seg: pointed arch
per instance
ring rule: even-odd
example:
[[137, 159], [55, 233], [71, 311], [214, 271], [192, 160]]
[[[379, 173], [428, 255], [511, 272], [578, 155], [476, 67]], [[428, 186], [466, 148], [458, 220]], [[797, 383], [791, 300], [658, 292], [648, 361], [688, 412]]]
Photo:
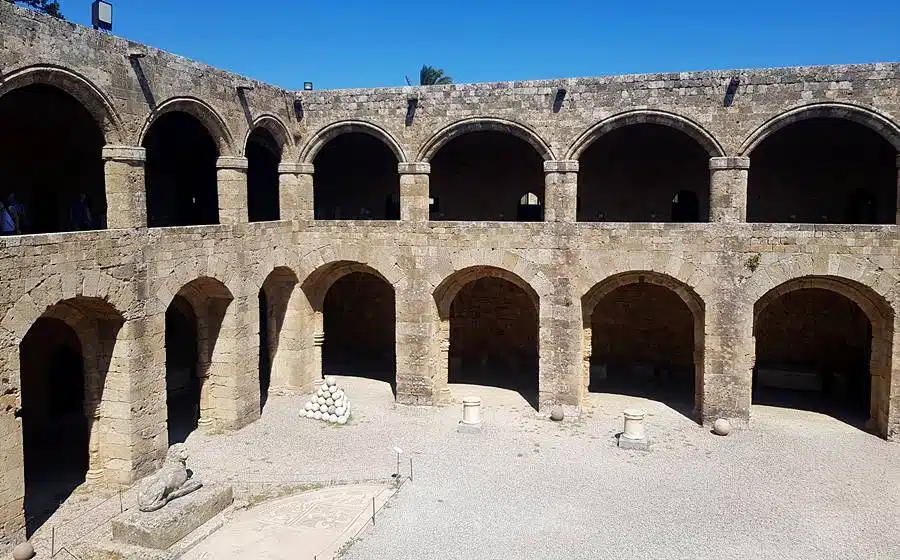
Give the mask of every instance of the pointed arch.
[[827, 102], [803, 105], [796, 107], [771, 118], [754, 130], [743, 142], [738, 151], [738, 155], [744, 156], [748, 155], [767, 138], [788, 125], [804, 120], [816, 118], [826, 118], [850, 121], [863, 125], [878, 133], [889, 142], [900, 152], [900, 127], [889, 118], [871, 109], [858, 105], [846, 103], [831, 103]]
[[303, 163], [313, 163], [319, 151], [331, 140], [340, 135], [350, 133], [363, 133], [374, 137], [383, 142], [393, 153], [399, 163], [404, 163], [408, 161], [405, 153], [402, 147], [390, 133], [381, 127], [368, 122], [355, 120], [334, 122], [315, 133], [301, 150], [299, 161]]
[[633, 110], [613, 115], [603, 120], [584, 131], [573, 143], [567, 152], [565, 160], [578, 160], [584, 151], [599, 137], [613, 130], [626, 126], [637, 124], [656, 124], [670, 127], [685, 133], [693, 139], [708, 152], [710, 157], [720, 157], [726, 155], [724, 150], [716, 138], [699, 124], [683, 116], [671, 112], [655, 110]]
[[220, 115], [218, 111], [206, 102], [198, 98], [190, 97], [174, 97], [160, 103], [147, 117], [141, 131], [136, 145], [142, 145], [153, 123], [162, 116], [173, 111], [183, 112], [195, 118], [204, 126], [216, 145], [220, 156], [236, 156], [240, 150], [236, 149], [234, 138], [224, 119]]
[[114, 145], [123, 143], [123, 124], [111, 101], [102, 91], [85, 77], [71, 70], [49, 65], [35, 65], [13, 71], [5, 75], [0, 86], [0, 97], [14, 90], [30, 85], [41, 84], [55, 87], [76, 99], [91, 115], [104, 135], [106, 144]]
[[492, 131], [506, 133], [521, 139], [531, 145], [544, 161], [554, 160], [555, 156], [549, 144], [536, 132], [528, 126], [507, 119], [484, 117], [472, 117], [449, 124], [432, 135], [423, 145], [419, 151], [416, 161], [423, 162], [429, 162], [445, 144], [466, 133], [475, 132]]
[[262, 128], [269, 132], [276, 142], [278, 149], [278, 153], [282, 161], [286, 161], [295, 148], [293, 138], [284, 122], [277, 117], [271, 114], [264, 114], [257, 117], [248, 128], [242, 143], [241, 148], [245, 156], [248, 142], [252, 134], [258, 129]]

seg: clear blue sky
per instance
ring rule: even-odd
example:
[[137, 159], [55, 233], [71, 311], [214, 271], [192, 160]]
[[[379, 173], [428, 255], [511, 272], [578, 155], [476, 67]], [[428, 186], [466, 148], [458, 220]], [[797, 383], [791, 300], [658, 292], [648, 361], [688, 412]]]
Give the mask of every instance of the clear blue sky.
[[[304, 0], [113, 0], [115, 34], [287, 88], [299, 89], [306, 79], [314, 82], [316, 89], [404, 85], [405, 73], [415, 82], [423, 63], [441, 67], [459, 83], [713, 69], [867, 62], [900, 60], [900, 0], [643, 0], [538, 0]], [[90, 25], [90, 0], [60, 0], [64, 14], [70, 21]]]

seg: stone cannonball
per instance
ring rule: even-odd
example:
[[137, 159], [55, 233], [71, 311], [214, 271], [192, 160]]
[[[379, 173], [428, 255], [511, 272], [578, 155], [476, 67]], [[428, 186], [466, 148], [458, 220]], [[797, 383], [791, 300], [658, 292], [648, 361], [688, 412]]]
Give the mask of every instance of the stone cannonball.
[[346, 424], [347, 420], [347, 417], [345, 416], [339, 416], [337, 422], [339, 425], [343, 425]]
[[320, 405], [321, 405], [325, 404], [326, 400], [324, 397], [320, 397], [317, 399], [317, 403]]
[[325, 404], [330, 406], [334, 404], [334, 400], [330, 397], [326, 399]]
[[335, 406], [334, 405], [330, 405], [327, 410], [329, 414], [335, 414], [336, 410]]
[[325, 385], [328, 387], [335, 386], [336, 384], [336, 380], [334, 376], [326, 376], [325, 379]]
[[331, 385], [333, 386], [329, 386], [328, 389], [329, 393], [333, 394], [337, 392], [338, 390], [337, 386], [335, 385]]
[[716, 435], [726, 436], [730, 433], [731, 429], [730, 423], [726, 419], [720, 418], [715, 421], [713, 425], [713, 430]]
[[321, 419], [322, 417], [322, 413], [318, 411], [317, 411], [313, 413], [313, 418], [317, 420]]
[[551, 411], [550, 418], [554, 421], [562, 421], [564, 418], [564, 410], [562, 406], [554, 406]]
[[15, 560], [29, 560], [35, 557], [35, 553], [34, 548], [30, 542], [25, 542], [18, 545], [13, 549], [12, 554], [12, 558]]

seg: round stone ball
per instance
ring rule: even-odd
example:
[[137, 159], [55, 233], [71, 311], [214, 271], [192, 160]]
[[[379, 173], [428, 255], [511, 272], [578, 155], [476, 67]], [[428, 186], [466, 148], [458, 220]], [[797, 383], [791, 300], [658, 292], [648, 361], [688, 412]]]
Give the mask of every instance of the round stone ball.
[[326, 413], [328, 409], [328, 405], [324, 404], [323, 404], [319, 406], [319, 411], [325, 413]]
[[344, 406], [344, 400], [342, 399], [334, 399], [334, 403], [336, 407], [340, 407]]
[[336, 407], [334, 413], [339, 416], [343, 416], [346, 411], [347, 410], [343, 407]]
[[336, 412], [336, 408], [332, 405], [330, 406], [329, 406], [327, 410], [329, 414], [335, 414]]
[[330, 406], [334, 404], [334, 400], [330, 397], [325, 400], [325, 404]]
[[346, 424], [347, 420], [347, 417], [345, 416], [340, 416], [339, 418], [338, 416], [337, 422], [339, 425], [343, 425]]
[[328, 417], [328, 421], [331, 423], [333, 423], [337, 422], [337, 416], [333, 414], [330, 414]]
[[726, 436], [730, 433], [731, 429], [730, 423], [726, 419], [720, 418], [715, 421], [713, 425], [713, 432], [717, 435]]
[[317, 399], [317, 403], [320, 405], [325, 404], [326, 400], [324, 397], [320, 397]]
[[551, 410], [550, 418], [554, 421], [562, 421], [565, 415], [564, 410], [562, 406], [554, 406]]
[[12, 554], [13, 560], [29, 560], [35, 557], [35, 553], [34, 548], [30, 542], [25, 542], [18, 545], [13, 549]]
[[335, 385], [331, 385], [333, 386], [329, 386], [328, 389], [329, 393], [333, 394], [337, 392], [338, 390], [337, 386]]
[[336, 380], [334, 376], [326, 376], [325, 379], [325, 385], [328, 387], [335, 386], [336, 384]]
[[318, 411], [315, 411], [313, 414], [313, 418], [317, 420], [321, 419], [322, 415], [322, 413]]
[[334, 398], [341, 398], [344, 396], [344, 392], [342, 389], [338, 389], [334, 394]]
[[305, 404], [305, 410], [309, 411], [313, 409], [314, 404], [310, 401]]
[[325, 393], [325, 390], [321, 388], [319, 388], [316, 393], [316, 396], [319, 397], [323, 397]]
[[311, 419], [314, 418], [314, 413], [312, 410], [308, 410], [305, 414], [306, 417]]

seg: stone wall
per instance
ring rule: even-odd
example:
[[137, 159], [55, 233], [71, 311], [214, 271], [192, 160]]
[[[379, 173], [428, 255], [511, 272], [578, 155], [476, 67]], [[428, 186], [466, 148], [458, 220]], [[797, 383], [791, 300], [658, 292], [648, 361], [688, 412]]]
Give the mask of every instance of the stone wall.
[[[725, 417], [744, 427], [750, 422], [754, 314], [777, 295], [804, 288], [826, 289], [852, 301], [871, 322], [872, 423], [878, 433], [892, 440], [900, 431], [900, 338], [895, 338], [900, 239], [893, 225], [780, 224], [746, 223], [747, 180], [755, 146], [785, 125], [808, 118], [838, 118], [867, 126], [896, 148], [900, 145], [900, 64], [724, 71], [444, 86], [333, 91], [289, 92], [147, 47], [0, 3], [0, 98], [30, 84], [46, 84], [68, 92], [87, 109], [104, 134], [103, 160], [109, 230], [0, 238], [0, 547], [23, 537], [23, 480], [19, 344], [42, 315], [62, 319], [79, 335], [86, 359], [104, 382], [89, 394], [100, 397], [91, 409], [90, 473], [93, 478], [126, 485], [157, 467], [166, 447], [165, 311], [178, 293], [197, 311], [202, 357], [201, 425], [234, 430], [258, 418], [259, 291], [266, 283], [279, 341], [273, 361], [272, 384], [286, 390], [306, 390], [321, 373], [324, 299], [329, 287], [345, 274], [362, 271], [379, 276], [394, 289], [397, 401], [408, 404], [439, 404], [446, 398], [452, 301], [467, 284], [484, 277], [501, 278], [520, 287], [538, 307], [539, 407], [582, 404], [586, 393], [585, 365], [591, 358], [590, 314], [601, 295], [621, 286], [648, 281], [676, 293], [694, 316], [695, 408], [700, 422]], [[699, 201], [711, 220], [702, 224], [576, 222], [580, 156], [604, 133], [649, 123], [668, 126], [690, 137], [709, 159], [709, 198]], [[526, 142], [543, 161], [545, 222], [428, 221], [429, 165], [452, 138], [475, 130], [510, 134]], [[190, 114], [202, 123], [215, 142], [220, 225], [147, 229], [143, 140], [151, 123], [173, 110]], [[347, 132], [362, 132], [382, 141], [399, 163], [400, 221], [312, 219], [316, 156], [329, 141]], [[268, 130], [280, 147], [280, 221], [247, 223], [245, 139], [256, 126]], [[497, 160], [494, 176], [514, 176], [516, 161]], [[419, 97], [413, 120], [407, 121], [408, 98]], [[725, 99], [732, 77], [740, 80], [731, 103]]]

